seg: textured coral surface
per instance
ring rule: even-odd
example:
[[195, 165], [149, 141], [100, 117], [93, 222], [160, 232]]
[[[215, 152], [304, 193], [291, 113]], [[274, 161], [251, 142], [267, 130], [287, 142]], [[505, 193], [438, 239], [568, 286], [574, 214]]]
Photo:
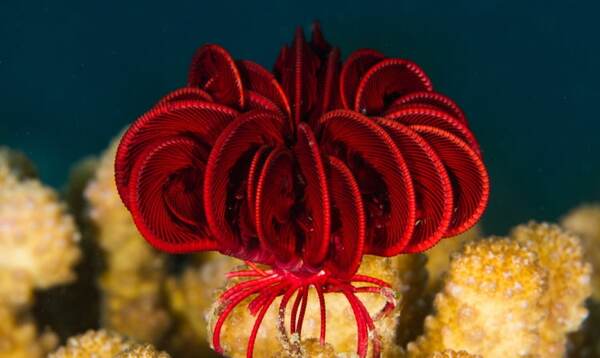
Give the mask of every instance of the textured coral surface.
[[152, 346], [148, 344], [139, 344], [119, 334], [110, 331], [101, 330], [97, 331], [89, 331], [83, 334], [69, 339], [65, 345], [49, 355], [49, 358], [167, 358], [171, 357], [167, 353], [158, 351]]
[[547, 270], [547, 287], [540, 303], [546, 315], [539, 328], [539, 339], [537, 347], [533, 350], [533, 354], [542, 357], [564, 357], [566, 348], [567, 334], [576, 331], [588, 313], [584, 303], [591, 293], [590, 280], [591, 266], [583, 261], [583, 251], [579, 238], [568, 233], [556, 225], [532, 223], [526, 225], [522, 225], [515, 228], [511, 235], [521, 244], [537, 254], [539, 265]]
[[450, 264], [450, 260], [452, 255], [460, 250], [465, 243], [469, 242], [481, 237], [481, 229], [479, 224], [469, 230], [459, 235], [441, 240], [438, 244], [425, 252], [427, 259], [428, 283], [428, 290], [430, 293], [440, 289], [442, 282], [443, 275], [446, 273]]
[[527, 356], [546, 357], [561, 357], [565, 355], [568, 333], [576, 331], [587, 314], [584, 302], [590, 294], [590, 265], [585, 263], [581, 244], [578, 238], [566, 232], [557, 225], [532, 223], [515, 227], [510, 238], [491, 238], [470, 243], [453, 259], [441, 293], [436, 296], [434, 305], [435, 313], [427, 318], [425, 324], [425, 334], [409, 346], [410, 356], [424, 357], [433, 352], [448, 349], [462, 350], [487, 357]]
[[463, 351], [444, 350], [446, 351], [440, 352], [436, 352], [431, 355], [431, 358], [482, 358], [481, 356], [477, 355], [472, 355], [464, 351]]
[[33, 289], [44, 289], [52, 286], [69, 282], [74, 279], [73, 267], [81, 255], [77, 243], [80, 236], [73, 219], [66, 211], [65, 206], [59, 199], [54, 190], [41, 184], [37, 179], [23, 177], [23, 171], [14, 166], [13, 152], [3, 149], [0, 153], [0, 303], [15, 306], [25, 306], [32, 303]]
[[461, 254], [452, 261], [443, 291], [435, 298], [435, 315], [428, 317], [425, 323], [425, 334], [418, 339], [416, 343], [408, 345], [411, 355], [415, 357], [425, 357], [429, 354], [447, 349], [461, 350], [490, 357], [505, 357], [525, 355], [531, 352], [537, 338], [537, 328], [544, 315], [539, 302], [542, 297], [546, 283], [546, 273], [537, 264], [535, 254], [512, 240], [506, 239], [490, 239], [467, 244]]

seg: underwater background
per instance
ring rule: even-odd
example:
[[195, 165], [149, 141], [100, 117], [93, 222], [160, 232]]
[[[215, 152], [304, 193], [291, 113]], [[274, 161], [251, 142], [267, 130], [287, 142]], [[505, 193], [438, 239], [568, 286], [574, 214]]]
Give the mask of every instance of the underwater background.
[[566, 2], [560, 1], [373, 1], [283, 1], [279, 2], [229, 1], [130, 1], [122, 3], [29, 0], [0, 2], [0, 143], [22, 150], [37, 164], [43, 181], [59, 187], [65, 182], [69, 167], [81, 157], [99, 152], [115, 134], [151, 106], [159, 97], [184, 84], [191, 55], [203, 43], [217, 43], [227, 48], [235, 57], [252, 59], [269, 68], [280, 47], [299, 24], [307, 28], [318, 18], [331, 42], [339, 45], [345, 55], [360, 47], [372, 47], [394, 57], [406, 57], [420, 64], [433, 80], [437, 90], [450, 96], [463, 108], [482, 147], [492, 182], [491, 200], [483, 223], [492, 232], [503, 233], [508, 227], [526, 219], [552, 220], [578, 203], [600, 199], [600, 120], [597, 107], [600, 102], [600, 53], [599, 30], [596, 23], [600, 3], [593, 1]]

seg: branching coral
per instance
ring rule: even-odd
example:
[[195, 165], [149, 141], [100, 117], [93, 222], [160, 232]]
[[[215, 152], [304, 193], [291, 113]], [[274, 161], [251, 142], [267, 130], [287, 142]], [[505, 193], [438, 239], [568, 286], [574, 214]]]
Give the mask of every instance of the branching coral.
[[69, 339], [66, 345], [60, 348], [55, 352], [49, 355], [49, 358], [84, 358], [88, 357], [101, 358], [169, 358], [168, 354], [164, 352], [160, 352], [150, 345], [146, 344], [139, 344], [114, 332], [102, 330], [98, 331], [89, 331], [84, 334]]
[[428, 283], [427, 285], [429, 293], [433, 293], [440, 289], [442, 282], [442, 277], [447, 271], [449, 267], [451, 255], [459, 251], [465, 243], [470, 242], [480, 237], [481, 237], [481, 229], [479, 224], [467, 231], [454, 237], [443, 239], [435, 246], [426, 251], [427, 261]]
[[0, 306], [0, 357], [7, 358], [42, 358], [56, 346], [57, 340], [56, 336], [50, 332], [46, 332], [40, 335], [38, 334], [35, 323], [27, 317], [24, 318], [16, 317], [15, 313], [4, 307]]
[[146, 344], [144, 345], [135, 345], [131, 348], [117, 355], [116, 358], [169, 358], [170, 356], [165, 352], [160, 352], [155, 349], [152, 345]]
[[436, 314], [427, 318], [425, 335], [409, 345], [409, 351], [413, 357], [425, 357], [433, 352], [448, 349], [461, 349], [488, 357], [524, 356], [561, 357], [565, 354], [567, 334], [577, 329], [587, 314], [583, 304], [590, 293], [589, 280], [591, 267], [584, 262], [581, 244], [577, 238], [565, 232], [556, 225], [532, 223], [515, 228], [511, 238], [492, 238], [467, 244], [462, 252], [452, 260], [443, 291], [435, 299]]
[[591, 266], [583, 261], [583, 252], [580, 241], [577, 237], [569, 234], [556, 225], [532, 223], [521, 225], [514, 229], [512, 236], [523, 245], [537, 254], [540, 266], [547, 270], [547, 276], [548, 286], [541, 300], [546, 315], [539, 328], [540, 341], [533, 353], [541, 357], [563, 357], [565, 353], [567, 334], [576, 331], [587, 314], [584, 302], [591, 292], [590, 283]]
[[539, 303], [546, 288], [546, 272], [538, 265], [536, 254], [513, 240], [494, 238], [467, 244], [461, 253], [452, 260], [443, 291], [436, 296], [435, 303], [436, 314], [427, 318], [425, 325], [425, 334], [408, 346], [410, 357], [427, 357], [432, 354], [446, 349], [463, 350], [488, 357], [510, 357], [523, 356], [532, 352], [538, 338], [537, 330], [545, 315]]
[[[282, 341], [277, 327], [280, 298], [276, 300], [267, 312], [262, 325], [258, 332], [258, 336], [254, 350], [255, 355], [262, 357], [285, 356], [308, 357], [315, 353], [322, 354], [325, 358], [332, 349], [337, 356], [345, 354], [351, 356], [356, 353], [356, 331], [353, 314], [347, 300], [339, 293], [329, 293], [325, 295], [327, 328], [329, 333], [326, 337], [327, 346], [317, 348], [314, 342], [319, 341], [320, 329], [320, 319], [319, 300], [315, 290], [309, 290], [301, 342], [296, 334], [291, 337], [292, 342], [299, 342], [301, 348], [298, 350]], [[395, 296], [399, 303], [392, 314], [376, 322], [377, 332], [382, 341], [383, 357], [398, 357], [402, 351], [394, 342], [397, 330], [410, 329], [411, 320], [400, 321], [400, 329], [397, 318], [401, 310], [408, 313], [413, 305], [408, 299], [411, 286], [417, 284], [423, 287], [426, 277], [424, 266], [425, 260], [420, 255], [407, 255], [394, 258], [380, 258], [366, 255], [359, 270], [359, 274], [372, 276], [392, 283]], [[221, 341], [227, 355], [233, 357], [246, 356], [246, 345], [242, 343], [247, 341], [255, 319], [249, 312], [246, 304], [241, 304], [234, 311], [222, 330]], [[366, 293], [357, 293], [371, 315], [375, 316], [387, 303], [386, 295], [392, 294], [391, 290], [382, 294]], [[209, 328], [214, 325], [215, 312], [220, 308], [217, 301], [209, 320]], [[290, 319], [289, 311], [285, 318], [286, 326]]]
[[405, 321], [409, 321], [412, 323], [404, 329], [398, 332], [398, 342], [401, 346], [405, 347], [407, 343], [413, 340], [423, 333], [423, 326], [424, 320], [431, 310], [433, 305], [433, 300], [436, 294], [440, 291], [443, 284], [443, 277], [448, 270], [451, 256], [459, 251], [465, 243], [470, 242], [481, 236], [481, 230], [479, 224], [471, 229], [457, 236], [443, 239], [435, 246], [424, 252], [427, 259], [426, 266], [428, 276], [425, 286], [412, 285], [411, 290], [415, 299], [410, 299], [411, 305], [407, 310], [409, 312], [403, 312], [400, 317], [400, 322]]
[[88, 201], [90, 218], [95, 227], [98, 244], [105, 254], [106, 268], [100, 279], [100, 285], [102, 292], [102, 322], [103, 326], [143, 341], [155, 343], [161, 339], [169, 326], [169, 317], [164, 306], [162, 289], [165, 278], [164, 267], [164, 257], [147, 244], [139, 234], [127, 210], [119, 199], [114, 181], [114, 160], [116, 148], [115, 141], [100, 159], [94, 178], [86, 188], [85, 195]]
[[32, 302], [33, 289], [45, 289], [55, 285], [67, 283], [74, 279], [73, 267], [80, 257], [80, 252], [77, 243], [80, 237], [72, 217], [67, 213], [64, 205], [53, 190], [42, 185], [38, 180], [24, 177], [25, 170], [12, 171], [14, 160], [4, 157], [12, 155], [10, 151], [4, 150], [0, 152], [0, 304], [16, 307], [26, 306]]
[[97, 327], [99, 320], [99, 292], [96, 282], [96, 278], [101, 266], [101, 256], [94, 240], [94, 236], [85, 214], [85, 201], [83, 197], [83, 190], [95, 172], [96, 160], [92, 158], [87, 158], [75, 164], [71, 170], [68, 182], [63, 192], [69, 210], [72, 214], [81, 233], [81, 238], [79, 245], [82, 255], [81, 259], [75, 268], [76, 280], [69, 284], [37, 293], [35, 298], [36, 304], [32, 307], [38, 324], [49, 324], [62, 340], [93, 327]]

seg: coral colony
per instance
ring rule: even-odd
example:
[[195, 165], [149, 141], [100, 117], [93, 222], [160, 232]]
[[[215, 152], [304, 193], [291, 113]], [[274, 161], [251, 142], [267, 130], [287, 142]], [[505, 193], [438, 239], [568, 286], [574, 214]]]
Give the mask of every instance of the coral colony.
[[[244, 301], [255, 320], [247, 344], [247, 357], [252, 357], [259, 328], [270, 306], [280, 297], [278, 331], [293, 352], [302, 333], [310, 288], [316, 291], [320, 309], [320, 346], [327, 343], [325, 296], [330, 293], [343, 293], [355, 317], [358, 356], [365, 357], [370, 346], [375, 357], [383, 350], [373, 322], [387, 315], [397, 303], [389, 282], [357, 273], [364, 255], [389, 256], [425, 251], [443, 238], [459, 234], [477, 223], [486, 206], [490, 186], [478, 145], [461, 110], [452, 100], [434, 91], [432, 83], [420, 67], [406, 59], [388, 58], [374, 50], [357, 50], [342, 63], [339, 50], [327, 43], [316, 24], [309, 43], [299, 29], [291, 45], [282, 49], [272, 72], [251, 61], [233, 59], [225, 49], [214, 44], [201, 47], [193, 58], [187, 86], [170, 93], [134, 123], [123, 136], [116, 155], [115, 176], [118, 191], [144, 238], [156, 248], [173, 253], [213, 250], [244, 260], [249, 268], [232, 271], [227, 275], [234, 283], [218, 297], [220, 308], [213, 328], [212, 348], [222, 354], [221, 329], [233, 310]], [[387, 303], [378, 314], [371, 315], [357, 294], [383, 295]], [[289, 310], [290, 321], [284, 321]]]

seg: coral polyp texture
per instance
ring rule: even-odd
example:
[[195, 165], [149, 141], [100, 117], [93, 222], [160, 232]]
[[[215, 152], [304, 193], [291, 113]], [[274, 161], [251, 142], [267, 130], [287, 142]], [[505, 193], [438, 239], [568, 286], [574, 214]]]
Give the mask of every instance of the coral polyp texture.
[[[395, 301], [386, 298], [390, 283], [357, 273], [364, 255], [391, 256], [425, 251], [441, 239], [462, 233], [476, 223], [487, 205], [489, 182], [478, 145], [462, 111], [451, 99], [433, 90], [432, 82], [418, 65], [406, 59], [390, 58], [374, 50], [357, 50], [342, 63], [339, 50], [325, 40], [318, 25], [313, 26], [312, 40], [306, 42], [302, 29], [297, 30], [292, 44], [283, 47], [272, 72], [251, 61], [235, 59], [219, 45], [205, 45], [194, 54], [186, 86], [167, 95], [128, 129], [120, 143], [115, 160], [115, 180], [120, 195], [145, 239], [157, 248], [173, 253], [213, 250], [247, 261], [249, 268], [228, 274], [235, 283], [219, 297], [212, 342], [215, 351], [222, 353], [221, 334], [229, 314], [240, 315], [238, 304], [250, 309], [257, 323], [248, 329], [247, 355], [251, 357], [264, 318], [271, 324], [278, 319], [268, 315], [282, 301], [279, 316], [283, 317], [291, 306], [292, 324], [279, 326], [280, 336], [297, 336], [302, 329], [307, 305], [317, 304], [324, 317], [331, 304], [326, 296], [345, 299], [354, 322], [357, 355], [364, 357], [371, 348], [377, 356], [383, 347], [376, 329], [378, 324], [364, 302], [371, 299], [389, 301], [386, 312], [394, 312]], [[321, 344], [332, 343], [325, 338], [327, 329], [324, 321], [319, 338]]]
[[576, 330], [587, 314], [584, 303], [590, 292], [590, 266], [583, 261], [581, 244], [577, 238], [565, 232], [556, 225], [532, 223], [515, 228], [511, 238], [491, 238], [470, 243], [452, 260], [443, 290], [435, 299], [435, 314], [427, 318], [425, 324], [425, 334], [408, 346], [410, 357], [426, 357], [433, 352], [447, 349], [462, 350], [487, 357], [515, 357], [520, 356], [561, 357], [565, 355], [567, 334]]
[[17, 161], [12, 158], [14, 152], [5, 149], [0, 151], [0, 305], [6, 305], [16, 308], [27, 306], [32, 303], [33, 291], [37, 289], [46, 289], [53, 286], [67, 283], [75, 279], [73, 268], [80, 258], [78, 243], [80, 236], [73, 219], [67, 212], [65, 206], [59, 199], [54, 190], [41, 184], [39, 180], [24, 175], [32, 170], [19, 166], [13, 166], [16, 161], [21, 162], [22, 156], [17, 156]]
[[431, 355], [430, 358], [482, 358], [481, 356], [477, 355], [472, 355], [464, 351], [463, 351], [444, 350], [446, 351], [440, 352], [436, 352]]
[[464, 244], [481, 237], [481, 230], [480, 225], [477, 225], [465, 232], [454, 237], [443, 239], [435, 246], [425, 252], [427, 259], [427, 269], [429, 277], [428, 282], [428, 289], [429, 293], [433, 292], [439, 289], [442, 282], [443, 275], [448, 271], [451, 256], [460, 250]]
[[53, 353], [49, 354], [49, 358], [85, 358], [89, 357], [100, 358], [169, 358], [170, 356], [165, 352], [161, 352], [157, 350], [152, 346], [148, 344], [140, 344], [114, 332], [103, 330], [97, 331], [89, 331], [81, 335], [75, 337], [69, 338], [65, 346], [61, 347]]
[[546, 283], [546, 273], [537, 263], [535, 254], [512, 240], [506, 239], [491, 239], [465, 245], [464, 249], [451, 263], [442, 293], [436, 296], [434, 304], [436, 313], [426, 319], [424, 336], [420, 337], [415, 344], [409, 344], [409, 351], [413, 357], [426, 357], [434, 352], [447, 349], [462, 350], [487, 357], [523, 356], [531, 352], [537, 338], [537, 328], [544, 315], [539, 302], [542, 297]]
[[512, 235], [517, 241], [537, 254], [539, 265], [546, 269], [548, 285], [540, 302], [543, 306], [546, 315], [539, 328], [540, 339], [533, 354], [542, 357], [564, 357], [566, 350], [567, 334], [576, 331], [587, 316], [588, 312], [584, 305], [585, 300], [591, 295], [590, 279], [592, 266], [584, 261], [582, 245], [579, 238], [566, 232], [556, 225], [531, 223], [519, 226], [513, 230]]
[[113, 164], [116, 151], [117, 142], [113, 142], [100, 159], [93, 178], [85, 189], [88, 214], [93, 225], [97, 243], [103, 252], [106, 266], [99, 279], [102, 297], [101, 304], [101, 324], [105, 327], [145, 342], [157, 343], [167, 331], [170, 321], [163, 298], [163, 288], [166, 277], [164, 257], [141, 238], [127, 210], [119, 198], [114, 181], [114, 173]]

